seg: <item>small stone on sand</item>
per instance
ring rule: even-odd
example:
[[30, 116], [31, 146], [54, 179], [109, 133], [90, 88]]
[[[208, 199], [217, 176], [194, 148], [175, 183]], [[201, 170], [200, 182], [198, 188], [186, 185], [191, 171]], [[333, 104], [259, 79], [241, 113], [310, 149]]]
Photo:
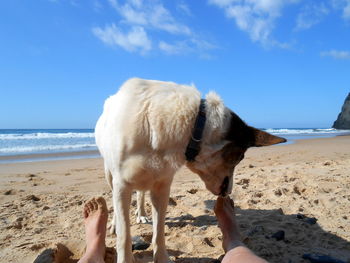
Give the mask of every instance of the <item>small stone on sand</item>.
[[332, 257], [327, 255], [319, 254], [305, 254], [301, 257], [304, 259], [305, 259], [309, 260], [312, 263], [346, 263], [346, 262]]
[[271, 236], [271, 238], [275, 238], [277, 241], [284, 240], [285, 236], [285, 232], [283, 230], [279, 230], [281, 231], [278, 231]]
[[141, 236], [136, 236], [132, 237], [132, 250], [146, 250], [150, 245], [149, 243], [144, 240]]
[[172, 206], [176, 206], [177, 204], [177, 202], [173, 199], [175, 198], [170, 197], [169, 200], [169, 205]]
[[40, 198], [34, 195], [30, 195], [26, 197], [26, 200], [38, 201], [42, 200]]
[[55, 253], [54, 249], [49, 248], [51, 249], [46, 249], [39, 255], [38, 256], [34, 261], [34, 263], [54, 263], [54, 257]]
[[311, 225], [312, 225], [316, 224], [317, 220], [315, 217], [311, 217], [313, 218], [308, 218], [304, 221], [307, 223]]
[[188, 193], [193, 194], [197, 193], [198, 191], [198, 189], [191, 189], [187, 191]]
[[6, 191], [5, 190], [4, 195], [9, 195], [13, 194], [13, 190], [11, 189]]
[[296, 215], [297, 219], [301, 219], [300, 220], [305, 218], [305, 215], [299, 213]]

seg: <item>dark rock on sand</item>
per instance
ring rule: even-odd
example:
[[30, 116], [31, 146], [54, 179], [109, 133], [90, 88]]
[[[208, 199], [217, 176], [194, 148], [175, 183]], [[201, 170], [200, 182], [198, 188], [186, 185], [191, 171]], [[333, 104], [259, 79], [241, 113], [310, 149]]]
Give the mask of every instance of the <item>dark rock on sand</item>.
[[77, 262], [70, 257], [74, 255], [73, 254], [65, 245], [59, 243], [57, 244], [56, 244], [54, 248], [50, 248], [46, 249], [40, 253], [34, 261], [34, 263], [70, 263]]
[[296, 215], [297, 219], [303, 220], [302, 219], [306, 218], [306, 216], [302, 214], [301, 215], [300, 213]]
[[331, 164], [331, 162], [329, 161], [327, 161], [322, 164], [325, 166], [330, 166]]
[[300, 214], [298, 214], [296, 215], [297, 219], [302, 220], [307, 223], [311, 225], [312, 225], [316, 224], [317, 220], [315, 217], [311, 217], [311, 218], [304, 216], [306, 215]]
[[349, 93], [345, 100], [340, 113], [339, 114], [337, 119], [334, 123], [332, 127], [338, 129], [350, 129], [350, 93]]
[[177, 203], [174, 198], [170, 197], [169, 200], [169, 205], [172, 206], [176, 206], [177, 204]]
[[54, 260], [55, 250], [50, 248], [51, 249], [46, 249], [39, 255], [38, 256], [34, 261], [34, 263], [54, 263]]
[[316, 224], [317, 220], [315, 217], [311, 217], [313, 218], [308, 218], [304, 221], [307, 223], [311, 225], [312, 225]]
[[42, 200], [38, 197], [34, 195], [29, 195], [29, 197], [28, 195], [26, 199], [29, 200], [35, 201], [39, 201]]
[[150, 245], [151, 244], [147, 242], [140, 236], [134, 236], [132, 239], [132, 250], [143, 250], [147, 249]]
[[197, 193], [198, 191], [198, 189], [191, 189], [187, 191], [188, 193], [193, 194]]
[[4, 195], [10, 195], [14, 194], [14, 191], [11, 189], [6, 191], [5, 190]]
[[205, 237], [203, 240], [205, 244], [206, 244], [211, 247], [215, 247], [209, 238]]
[[303, 257], [303, 259], [307, 259], [308, 260], [312, 263], [346, 263], [346, 262], [332, 257], [327, 255], [317, 254], [305, 254], [301, 257]]
[[284, 240], [285, 236], [285, 232], [283, 230], [279, 230], [281, 231], [278, 231], [271, 236], [271, 238], [275, 238], [277, 241]]

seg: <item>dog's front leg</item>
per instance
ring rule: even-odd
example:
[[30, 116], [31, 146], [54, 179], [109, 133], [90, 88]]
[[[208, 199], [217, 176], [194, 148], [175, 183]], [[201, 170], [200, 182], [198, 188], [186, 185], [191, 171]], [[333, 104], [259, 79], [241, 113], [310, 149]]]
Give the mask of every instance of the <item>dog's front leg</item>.
[[168, 203], [169, 199], [170, 187], [172, 180], [168, 180], [156, 183], [151, 191], [152, 208], [153, 230], [153, 239], [152, 237], [154, 259], [154, 263], [164, 263], [168, 262], [168, 256], [165, 245], [164, 227], [165, 221], [165, 216]]
[[113, 194], [115, 209], [114, 213], [116, 218], [117, 249], [117, 263], [131, 263], [135, 262], [132, 252], [132, 245], [130, 231], [130, 222], [129, 213], [131, 198], [132, 189], [128, 186], [124, 184], [120, 183], [115, 183], [113, 186]]

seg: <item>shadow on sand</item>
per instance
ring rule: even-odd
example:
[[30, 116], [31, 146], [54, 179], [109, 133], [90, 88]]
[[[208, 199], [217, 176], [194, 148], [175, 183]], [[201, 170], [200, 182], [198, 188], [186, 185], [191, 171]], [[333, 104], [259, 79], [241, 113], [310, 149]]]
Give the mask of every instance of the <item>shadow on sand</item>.
[[[281, 209], [270, 210], [241, 209], [236, 207], [236, 216], [245, 244], [258, 255], [272, 263], [282, 262], [293, 263], [312, 262], [303, 258], [303, 254], [318, 254], [327, 255], [342, 262], [350, 262], [350, 242], [322, 229], [315, 218], [309, 218], [300, 214], [293, 214], [285, 215]], [[212, 225], [218, 225], [215, 216], [203, 215], [195, 217], [188, 214], [173, 218], [169, 218], [166, 223], [170, 227], [183, 227], [189, 224], [196, 227]], [[217, 262], [217, 258], [181, 258], [181, 255], [175, 262], [187, 262], [191, 263], [200, 262]], [[207, 199], [204, 203], [208, 209], [213, 209], [216, 201]], [[321, 261], [331, 263], [334, 261]]]
[[[320, 227], [316, 220], [305, 217], [295, 214], [287, 215], [283, 213], [281, 209], [275, 210], [267, 210], [241, 209], [236, 206], [236, 216], [245, 243], [253, 252], [272, 263], [309, 263], [310, 261], [302, 258], [305, 253], [316, 253], [330, 256], [343, 262], [350, 262], [350, 243], [334, 234], [327, 232]], [[166, 223], [169, 228], [183, 227], [187, 225], [191, 225], [198, 228], [203, 226], [214, 225], [218, 225], [215, 216], [205, 215], [194, 217], [188, 213], [179, 217], [167, 218]], [[215, 258], [181, 256], [184, 254], [182, 251], [168, 250], [169, 255], [174, 259], [176, 263], [211, 263], [218, 262], [219, 255]], [[143, 262], [153, 262], [151, 250], [134, 252], [136, 258]], [[72, 253], [68, 248], [64, 246], [60, 248], [60, 257], [66, 259], [62, 261], [55, 261], [56, 263], [65, 262], [78, 262], [75, 260], [69, 260], [65, 255], [69, 257]], [[208, 209], [213, 209], [214, 201], [206, 199], [205, 203]], [[272, 236], [277, 232], [283, 233], [278, 238]], [[321, 261], [331, 263], [336, 261]], [[37, 260], [36, 262], [50, 262]]]

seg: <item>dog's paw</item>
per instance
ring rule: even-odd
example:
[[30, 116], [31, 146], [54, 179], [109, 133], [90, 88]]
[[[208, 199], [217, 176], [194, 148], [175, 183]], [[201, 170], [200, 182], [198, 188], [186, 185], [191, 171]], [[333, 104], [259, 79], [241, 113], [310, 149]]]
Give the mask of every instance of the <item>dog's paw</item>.
[[137, 216], [136, 221], [138, 223], [144, 223], [142, 224], [150, 223], [151, 221], [148, 217], [144, 216]]

